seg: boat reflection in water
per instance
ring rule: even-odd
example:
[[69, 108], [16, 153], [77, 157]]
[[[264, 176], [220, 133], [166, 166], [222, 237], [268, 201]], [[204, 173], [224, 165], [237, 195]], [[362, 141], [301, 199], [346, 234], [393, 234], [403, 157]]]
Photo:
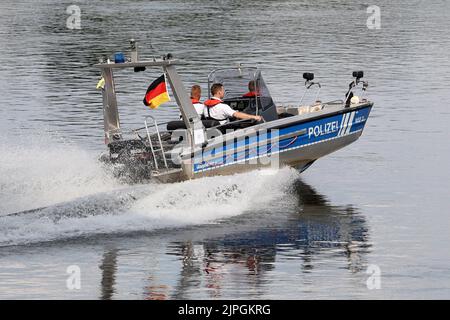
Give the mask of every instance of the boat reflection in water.
[[[142, 291], [146, 299], [191, 299], [250, 298], [267, 297], [268, 291], [272, 291], [271, 298], [277, 297], [276, 280], [278, 274], [287, 290], [298, 286], [310, 275], [323, 272], [326, 268], [328, 276], [355, 278], [359, 275], [363, 276], [367, 265], [365, 255], [369, 252], [368, 229], [364, 218], [353, 206], [332, 206], [326, 198], [301, 180], [297, 180], [291, 190], [298, 199], [289, 212], [277, 213], [269, 212], [260, 214], [255, 218], [254, 213], [237, 217], [224, 221], [218, 225], [194, 230], [178, 231], [177, 240], [169, 239], [163, 255], [168, 255], [182, 265], [178, 276], [174, 276], [175, 265], [153, 268]], [[109, 293], [114, 292], [114, 260], [110, 257], [116, 254], [114, 250], [104, 256], [105, 263], [100, 267], [103, 271], [101, 297], [107, 299], [113, 297]], [[319, 278], [310, 278], [311, 285]]]
[[100, 298], [103, 300], [110, 300], [113, 296], [115, 292], [114, 286], [115, 286], [117, 266], [117, 249], [112, 249], [104, 252], [102, 260], [102, 264], [100, 265], [100, 269], [102, 274], [101, 287], [101, 294]]

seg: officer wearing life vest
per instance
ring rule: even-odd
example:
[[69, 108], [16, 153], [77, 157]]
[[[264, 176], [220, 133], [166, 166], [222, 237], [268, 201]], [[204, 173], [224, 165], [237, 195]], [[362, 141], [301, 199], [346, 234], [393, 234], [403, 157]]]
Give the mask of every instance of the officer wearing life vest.
[[249, 91], [245, 94], [242, 96], [248, 98], [253, 98], [257, 96], [257, 94], [256, 85], [254, 80], [250, 80], [248, 84], [248, 89]]
[[204, 112], [204, 108], [205, 108], [204, 104], [200, 102], [201, 94], [201, 87], [198, 85], [193, 85], [191, 88], [191, 101], [199, 117], [202, 117]]
[[260, 116], [247, 114], [242, 112], [236, 111], [222, 101], [225, 93], [223, 85], [219, 83], [216, 83], [211, 86], [211, 92], [212, 98], [204, 102], [205, 107], [203, 113], [205, 118], [218, 121], [222, 124], [228, 122], [229, 118], [233, 117], [239, 119], [253, 119], [257, 121], [261, 121], [262, 117]]

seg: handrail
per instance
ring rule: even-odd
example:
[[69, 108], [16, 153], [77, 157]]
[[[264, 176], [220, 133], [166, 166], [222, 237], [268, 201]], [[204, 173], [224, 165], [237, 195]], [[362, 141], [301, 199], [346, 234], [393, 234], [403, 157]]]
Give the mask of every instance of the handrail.
[[159, 170], [158, 163], [157, 165], [157, 160], [155, 154], [152, 141], [151, 140], [150, 131], [149, 133], [148, 127], [146, 121], [145, 122], [145, 126], [150, 147], [154, 161], [155, 165], [155, 167], [158, 171]]
[[[146, 129], [145, 125], [144, 127], [140, 127], [135, 129], [133, 129], [130, 131], [128, 132], [131, 133], [136, 133], [141, 130]], [[159, 126], [166, 125], [170, 122], [175, 120], [171, 120], [169, 121], [156, 124]]]
[[312, 86], [317, 85], [318, 87], [314, 100], [314, 102], [316, 102], [318, 98], [319, 94], [321, 90], [321, 84], [318, 82], [308, 82], [308, 80], [305, 84], [305, 89], [301, 98], [299, 104], [302, 105], [302, 103], [305, 97], [307, 92]]
[[349, 89], [345, 96], [345, 102], [347, 105], [347, 101], [350, 95], [353, 91], [354, 90], [358, 89], [358, 85], [361, 84], [362, 84], [361, 89], [362, 90], [361, 99], [363, 99], [363, 98], [368, 86], [368, 82], [366, 81], [360, 80], [360, 78], [358, 78], [354, 80], [349, 84]]
[[150, 146], [154, 160], [156, 169], [158, 170], [159, 168], [157, 164], [157, 160], [155, 155], [155, 151], [153, 147], [153, 144], [151, 140], [150, 132], [148, 128], [147, 118], [148, 119], [149, 118], [153, 121], [156, 131], [158, 139], [160, 146], [160, 150], [162, 153], [165, 167], [168, 169], [167, 159], [166, 158], [161, 138], [156, 119], [152, 116], [146, 116], [145, 119], [145, 126]]

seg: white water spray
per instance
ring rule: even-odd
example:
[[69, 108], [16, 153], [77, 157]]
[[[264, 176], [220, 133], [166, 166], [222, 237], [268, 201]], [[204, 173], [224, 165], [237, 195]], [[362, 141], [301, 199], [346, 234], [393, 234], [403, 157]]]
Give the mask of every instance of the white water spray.
[[[249, 210], [253, 212], [278, 205], [275, 199], [285, 196], [288, 188], [298, 176], [297, 171], [286, 168], [277, 172], [257, 171], [230, 176], [218, 176], [172, 184], [159, 184], [153, 183], [145, 185], [124, 186], [106, 174], [94, 155], [73, 146], [54, 144], [32, 144], [30, 148], [16, 147], [1, 142], [1, 151], [5, 156], [1, 159], [0, 234], [0, 246], [20, 245], [44, 241], [53, 241], [76, 237], [88, 237], [95, 234], [104, 234], [143, 231], [203, 224], [217, 223], [224, 219], [244, 213]], [[27, 210], [14, 216], [9, 214]]]

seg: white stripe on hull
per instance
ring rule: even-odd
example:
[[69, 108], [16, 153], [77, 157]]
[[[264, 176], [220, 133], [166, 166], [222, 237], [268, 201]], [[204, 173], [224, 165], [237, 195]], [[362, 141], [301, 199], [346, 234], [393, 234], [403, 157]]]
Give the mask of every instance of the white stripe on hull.
[[344, 135], [350, 133], [351, 127], [352, 127], [352, 123], [354, 119], [355, 113], [355, 112], [354, 110], [351, 114], [349, 121], [349, 122], [346, 129], [344, 133]]
[[355, 114], [355, 111], [352, 112], [344, 114], [341, 124], [341, 127], [339, 131], [337, 136], [342, 136], [347, 134], [351, 132], [350, 131]]
[[345, 125], [345, 123], [349, 114], [347, 113], [345, 114], [344, 114], [341, 122], [341, 126], [338, 133], [338, 136], [341, 136], [343, 129]]

